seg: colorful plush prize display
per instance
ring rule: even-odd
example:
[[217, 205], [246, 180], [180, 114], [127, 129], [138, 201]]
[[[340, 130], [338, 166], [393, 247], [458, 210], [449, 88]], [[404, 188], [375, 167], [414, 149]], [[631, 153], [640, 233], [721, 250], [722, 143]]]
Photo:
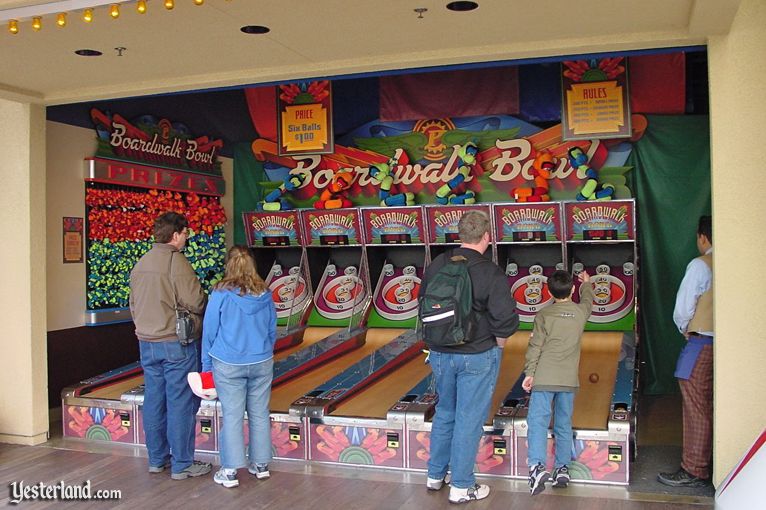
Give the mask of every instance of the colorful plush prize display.
[[136, 262], [151, 248], [153, 223], [158, 216], [167, 211], [175, 211], [185, 216], [189, 222], [190, 235], [184, 251], [206, 291], [223, 276], [225, 245], [224, 225], [226, 221], [225, 213], [217, 197], [200, 196], [195, 193], [182, 193], [152, 189], [147, 191], [133, 191], [126, 189], [110, 189], [93, 185], [86, 190], [86, 204], [88, 212], [88, 255], [87, 306], [90, 310], [129, 306], [129, 274]]

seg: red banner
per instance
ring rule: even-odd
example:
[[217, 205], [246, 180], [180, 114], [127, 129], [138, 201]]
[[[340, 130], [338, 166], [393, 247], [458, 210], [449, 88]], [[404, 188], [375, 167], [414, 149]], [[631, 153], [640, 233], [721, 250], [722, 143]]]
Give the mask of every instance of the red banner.
[[277, 141], [277, 119], [276, 86], [264, 86], [262, 87], [253, 87], [244, 89], [249, 111], [254, 127], [261, 138]]
[[380, 77], [380, 121], [391, 121], [453, 117], [463, 117], [493, 114], [518, 114], [519, 108], [518, 67], [499, 67], [486, 69], [437, 72], [384, 77]]
[[673, 53], [671, 54], [649, 55], [630, 57], [630, 98], [631, 112], [636, 113], [669, 114], [683, 114], [685, 110], [685, 53]]

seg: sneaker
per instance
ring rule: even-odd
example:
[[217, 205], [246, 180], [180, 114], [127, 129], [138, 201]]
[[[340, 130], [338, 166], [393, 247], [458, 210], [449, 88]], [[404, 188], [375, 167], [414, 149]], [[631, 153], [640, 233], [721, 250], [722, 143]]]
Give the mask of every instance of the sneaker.
[[148, 471], [149, 473], [154, 474], [161, 473], [165, 471], [165, 469], [170, 467], [170, 462], [166, 462], [166, 463], [160, 466], [149, 466]]
[[248, 468], [248, 472], [254, 475], [258, 479], [267, 479], [271, 476], [267, 464], [251, 464]]
[[534, 468], [530, 470], [529, 479], [530, 494], [533, 496], [537, 495], [545, 490], [545, 484], [550, 478], [550, 474], [542, 464], [538, 463]]
[[466, 488], [459, 488], [452, 486], [449, 493], [449, 503], [462, 503], [484, 499], [490, 494], [490, 486], [476, 484], [472, 487]]
[[448, 472], [443, 478], [439, 479], [431, 478], [427, 478], [426, 485], [427, 490], [432, 491], [439, 491], [443, 487], [445, 483], [449, 484], [450, 479], [450, 475]]
[[180, 472], [171, 474], [171, 478], [174, 480], [182, 480], [186, 479], [190, 477], [196, 477], [204, 475], [210, 472], [213, 466], [209, 463], [198, 461], [194, 461], [193, 463]]
[[703, 487], [708, 486], [711, 484], [710, 480], [697, 477], [689, 473], [685, 469], [681, 468], [674, 473], [659, 473], [657, 479], [660, 483], [674, 487]]
[[231, 488], [239, 486], [239, 481], [237, 480], [236, 471], [235, 469], [231, 469], [221, 468], [215, 474], [213, 478], [215, 483], [223, 486], [227, 488]]
[[568, 467], [565, 465], [554, 470], [551, 478], [553, 481], [552, 488], [566, 488], [571, 479], [568, 471]]

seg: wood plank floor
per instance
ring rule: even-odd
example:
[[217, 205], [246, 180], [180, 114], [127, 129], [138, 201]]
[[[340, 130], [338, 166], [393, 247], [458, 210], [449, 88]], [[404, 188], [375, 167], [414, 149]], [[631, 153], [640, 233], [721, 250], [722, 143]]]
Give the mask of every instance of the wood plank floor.
[[[447, 506], [447, 489], [434, 493], [425, 491], [425, 474], [383, 470], [360, 469], [275, 460], [271, 466], [272, 478], [262, 482], [240, 469], [238, 488], [226, 489], [213, 483], [212, 475], [181, 481], [172, 481], [168, 473], [148, 474], [145, 450], [133, 446], [105, 444], [95, 445], [69, 439], [54, 439], [43, 445], [32, 447], [0, 444], [0, 484], [7, 488], [11, 482], [23, 481], [32, 484], [40, 482], [78, 484], [90, 479], [94, 491], [104, 489], [119, 489], [122, 493], [122, 500], [67, 503], [71, 508], [228, 508], [332, 510], [345, 509], [440, 509]], [[489, 498], [469, 505], [470, 509], [559, 510], [672, 510], [694, 510], [713, 507], [711, 499], [648, 494], [630, 493], [622, 487], [575, 486], [562, 490], [549, 489], [535, 498], [529, 497], [525, 482], [483, 478], [493, 489]], [[23, 508], [57, 508], [63, 506], [60, 501], [23, 502]], [[0, 495], [0, 504], [8, 504], [10, 491]], [[217, 464], [217, 457], [203, 455], [198, 457]]]

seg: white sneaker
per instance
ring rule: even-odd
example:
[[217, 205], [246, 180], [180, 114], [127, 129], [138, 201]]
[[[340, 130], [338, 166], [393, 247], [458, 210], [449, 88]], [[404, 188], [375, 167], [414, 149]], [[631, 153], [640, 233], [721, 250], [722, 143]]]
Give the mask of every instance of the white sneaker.
[[490, 494], [490, 487], [486, 485], [475, 484], [473, 487], [465, 488], [458, 488], [453, 486], [450, 488], [449, 499], [449, 503], [462, 503], [484, 499]]
[[248, 468], [248, 472], [256, 476], [257, 479], [266, 479], [270, 477], [270, 473], [267, 464], [251, 464]]
[[449, 485], [450, 479], [450, 474], [448, 473], [443, 477], [445, 478], [438, 479], [427, 477], [426, 488], [430, 491], [438, 491], [442, 488], [445, 483]]
[[214, 475], [214, 482], [225, 487], [230, 488], [237, 487], [239, 483], [236, 476], [236, 470], [232, 469], [220, 468]]

